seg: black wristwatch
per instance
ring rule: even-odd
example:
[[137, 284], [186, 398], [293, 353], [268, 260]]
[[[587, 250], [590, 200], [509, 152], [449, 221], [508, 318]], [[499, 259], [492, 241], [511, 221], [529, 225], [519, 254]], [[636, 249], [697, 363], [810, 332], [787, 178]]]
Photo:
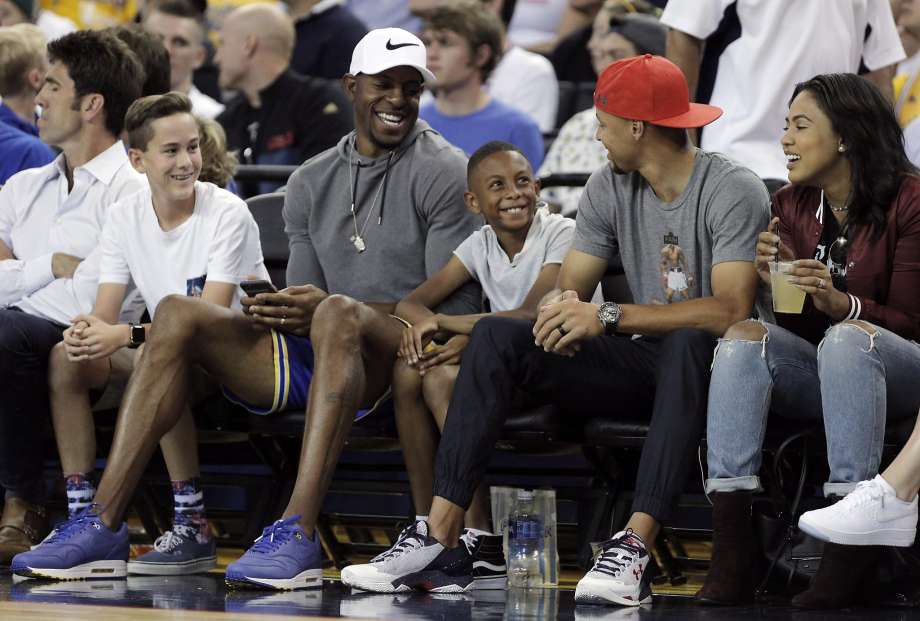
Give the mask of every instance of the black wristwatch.
[[620, 306], [614, 302], [604, 302], [599, 307], [597, 313], [597, 318], [604, 327], [604, 331], [606, 335], [614, 335], [616, 331], [622, 312]]
[[132, 349], [136, 349], [145, 342], [146, 332], [145, 326], [141, 324], [132, 324], [130, 327], [128, 348]]

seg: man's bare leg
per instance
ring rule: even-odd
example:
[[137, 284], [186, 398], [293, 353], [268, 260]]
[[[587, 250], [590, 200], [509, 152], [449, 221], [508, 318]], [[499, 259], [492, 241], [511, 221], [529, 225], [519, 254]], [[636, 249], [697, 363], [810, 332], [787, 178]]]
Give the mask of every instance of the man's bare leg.
[[632, 529], [646, 544], [651, 549], [660, 529], [660, 524], [650, 515], [640, 512], [636, 512], [631, 515], [625, 529]]
[[389, 386], [403, 327], [398, 321], [346, 296], [331, 295], [317, 307], [312, 320], [310, 339], [313, 347], [315, 365], [309, 393], [299, 469], [293, 492], [283, 517], [300, 516], [299, 524], [307, 534], [314, 531], [324, 496], [329, 486], [356, 412], [362, 406], [371, 406]]
[[918, 419], [908, 441], [889, 466], [882, 474], [883, 478], [894, 488], [899, 499], [909, 502], [915, 497], [920, 489], [920, 419]]
[[[436, 423], [440, 435], [443, 431], [450, 403], [459, 369], [459, 365], [440, 365], [429, 370], [423, 378], [423, 389], [424, 399]], [[491, 531], [491, 512], [488, 500], [488, 494], [484, 485], [480, 484], [475, 491], [469, 508], [466, 512], [464, 522], [466, 527], [486, 531]], [[433, 479], [436, 444], [431, 455], [431, 468], [429, 476], [428, 497], [428, 506], [430, 506], [433, 486]]]
[[273, 398], [274, 378], [270, 332], [256, 330], [242, 313], [183, 296], [169, 296], [160, 303], [143, 355], [133, 374], [120, 408], [112, 447], [107, 465], [96, 494], [96, 501], [101, 507], [100, 517], [110, 528], [119, 524], [146, 465], [161, 438], [176, 425], [188, 400], [188, 379], [190, 366], [198, 363], [216, 381], [226, 386], [243, 399], [254, 404], [270, 404]]
[[457, 546], [464, 521], [465, 512], [463, 508], [439, 496], [434, 496], [428, 522], [430, 535], [447, 548], [453, 548]]
[[160, 440], [160, 445], [171, 481], [188, 481], [200, 476], [197, 431], [192, 413], [187, 402], [178, 421]]
[[422, 379], [417, 370], [400, 359], [395, 364], [393, 372], [393, 395], [398, 433], [409, 480], [411, 495], [416, 514], [427, 515], [431, 507], [434, 478], [435, 457], [439, 440], [439, 432], [423, 399], [422, 388]]

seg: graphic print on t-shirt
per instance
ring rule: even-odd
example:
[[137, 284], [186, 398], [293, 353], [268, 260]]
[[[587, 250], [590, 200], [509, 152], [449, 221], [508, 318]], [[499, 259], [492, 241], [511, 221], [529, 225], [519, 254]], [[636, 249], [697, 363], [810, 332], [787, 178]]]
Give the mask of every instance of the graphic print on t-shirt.
[[198, 277], [187, 279], [186, 283], [187, 287], [187, 291], [186, 295], [189, 297], [201, 297], [202, 295], [206, 280], [207, 274]]
[[670, 232], [663, 239], [664, 245], [660, 252], [661, 259], [660, 264], [661, 283], [664, 291], [666, 303], [690, 299], [691, 295], [690, 289], [695, 281], [694, 275], [689, 271], [687, 260], [679, 244], [678, 236]]

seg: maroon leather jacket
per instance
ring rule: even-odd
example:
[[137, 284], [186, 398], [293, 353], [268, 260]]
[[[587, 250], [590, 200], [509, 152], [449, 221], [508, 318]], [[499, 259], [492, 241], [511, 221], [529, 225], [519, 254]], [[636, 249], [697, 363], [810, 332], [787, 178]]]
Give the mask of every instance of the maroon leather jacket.
[[[903, 181], [894, 203], [888, 211], [886, 228], [880, 237], [873, 239], [871, 228], [863, 226], [851, 230], [846, 279], [848, 292], [856, 298], [852, 318], [863, 320], [884, 328], [910, 340], [920, 340], [920, 177], [910, 176]], [[821, 207], [821, 190], [814, 188], [790, 185], [776, 192], [773, 197], [773, 215], [780, 219], [777, 230], [784, 244], [793, 251], [796, 258], [812, 258], [822, 234]], [[814, 308], [809, 295], [802, 316], [777, 314], [777, 323], [814, 343], [819, 342], [830, 322], [828, 317]]]

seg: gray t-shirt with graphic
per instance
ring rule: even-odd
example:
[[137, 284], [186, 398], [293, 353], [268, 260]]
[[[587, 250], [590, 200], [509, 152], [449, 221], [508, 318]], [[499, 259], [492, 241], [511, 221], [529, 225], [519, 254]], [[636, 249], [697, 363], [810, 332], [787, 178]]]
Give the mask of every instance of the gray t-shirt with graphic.
[[639, 173], [617, 174], [608, 166], [592, 173], [579, 204], [574, 249], [608, 260], [619, 255], [635, 302], [639, 304], [666, 304], [711, 295], [711, 268], [721, 262], [754, 260], [757, 234], [766, 229], [769, 217], [769, 196], [762, 181], [751, 171], [734, 163], [722, 155], [698, 150], [690, 179], [682, 194], [671, 203], [662, 202]]

